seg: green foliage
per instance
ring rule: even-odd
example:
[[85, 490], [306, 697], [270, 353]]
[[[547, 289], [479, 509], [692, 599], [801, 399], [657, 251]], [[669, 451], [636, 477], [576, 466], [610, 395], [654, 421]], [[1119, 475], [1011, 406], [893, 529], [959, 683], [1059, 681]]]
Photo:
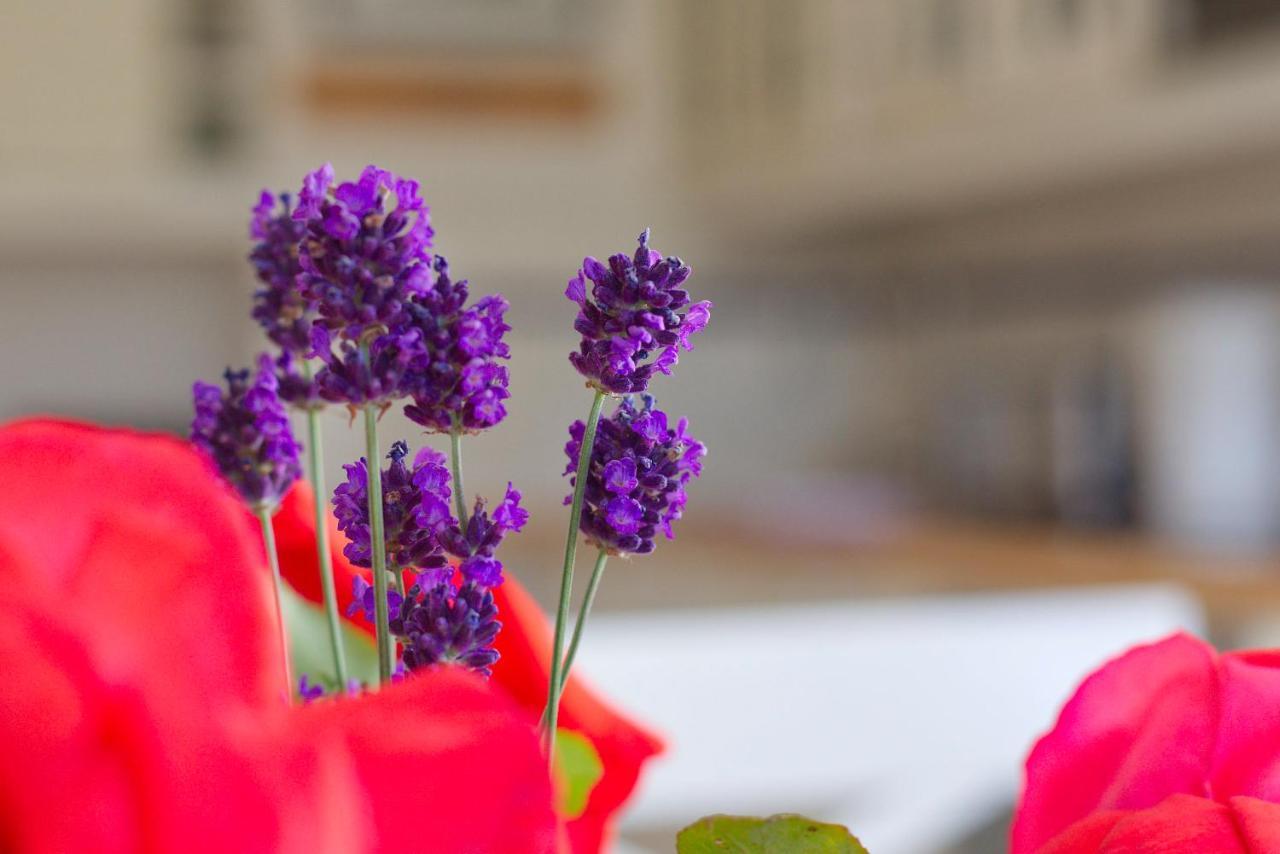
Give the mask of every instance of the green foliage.
[[580, 817], [585, 810], [591, 793], [603, 775], [604, 767], [600, 756], [592, 743], [579, 733], [561, 728], [556, 733], [555, 763], [558, 792], [557, 812], [566, 820]]
[[[341, 688], [338, 684], [333, 661], [327, 619], [322, 607], [305, 599], [286, 584], [283, 589], [282, 610], [290, 645], [292, 670], [296, 679], [306, 674], [312, 682], [322, 684], [331, 690]], [[349, 677], [368, 685], [376, 684], [378, 672], [376, 650], [371, 639], [345, 620], [340, 620], [341, 638], [346, 653]]]
[[842, 825], [820, 823], [796, 814], [778, 814], [766, 818], [719, 815], [707, 816], [680, 831], [676, 841], [678, 854], [725, 854], [730, 851], [742, 854], [785, 852], [791, 854], [867, 854], [866, 848]]

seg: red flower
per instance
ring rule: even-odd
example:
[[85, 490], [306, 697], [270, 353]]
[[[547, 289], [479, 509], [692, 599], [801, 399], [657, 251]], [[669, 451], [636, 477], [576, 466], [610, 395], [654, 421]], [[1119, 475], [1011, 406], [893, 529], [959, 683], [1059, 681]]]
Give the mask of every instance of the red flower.
[[1025, 788], [1012, 829], [1011, 854], [1087, 852], [1280, 852], [1280, 651], [1217, 654], [1213, 648], [1189, 635], [1179, 634], [1123, 654], [1088, 677], [1065, 706], [1054, 729], [1037, 743], [1027, 760]]
[[333, 851], [419, 850], [427, 833], [434, 851], [552, 851], [556, 833], [546, 766], [526, 713], [481, 680], [451, 669], [418, 676], [373, 695], [291, 709], [283, 701], [267, 574], [260, 545], [238, 502], [185, 443], [166, 438], [53, 421], [27, 421], [0, 430], [0, 686], [0, 850], [30, 852], [93, 851]]
[[[579, 732], [593, 742], [603, 761], [604, 775], [592, 792], [584, 815], [565, 823], [573, 851], [585, 854], [602, 850], [612, 835], [612, 817], [632, 793], [644, 762], [664, 749], [660, 739], [607, 705], [575, 675], [570, 677], [562, 700], [560, 719], [562, 727]], [[508, 572], [505, 583], [494, 591], [503, 627], [496, 644], [502, 656], [495, 665], [491, 682], [504, 689], [536, 721], [545, 706], [552, 631], [545, 616], [534, 600]], [[275, 520], [283, 574], [303, 596], [317, 602], [322, 600], [316, 565], [312, 494], [308, 485], [300, 482], [285, 499]], [[351, 581], [355, 574], [366, 572], [351, 565], [340, 552], [344, 540], [331, 523], [330, 538], [340, 605], [343, 612], [352, 599]], [[371, 626], [359, 615], [353, 620], [371, 633]]]

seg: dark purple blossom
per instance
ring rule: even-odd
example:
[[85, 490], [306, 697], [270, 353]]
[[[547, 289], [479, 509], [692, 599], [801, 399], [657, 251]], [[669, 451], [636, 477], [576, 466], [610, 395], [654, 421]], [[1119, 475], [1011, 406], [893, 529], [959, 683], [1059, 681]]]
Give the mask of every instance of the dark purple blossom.
[[273, 507], [300, 476], [300, 446], [294, 439], [286, 411], [278, 393], [278, 383], [271, 358], [264, 353], [258, 360], [258, 370], [250, 383], [250, 370], [225, 371], [226, 388], [198, 381], [192, 386], [195, 413], [191, 428], [191, 441], [210, 458], [221, 473], [250, 505], [256, 507]]
[[573, 327], [583, 336], [578, 351], [570, 354], [570, 362], [596, 389], [615, 394], [645, 391], [654, 371], [670, 374], [678, 359], [679, 349], [691, 350], [690, 337], [707, 325], [712, 305], [708, 300], [692, 304], [683, 284], [692, 272], [677, 256], [664, 258], [648, 246], [649, 230], [639, 236], [639, 246], [632, 257], [622, 253], [611, 256], [607, 265], [590, 256], [584, 259], [582, 269], [569, 282], [565, 294], [580, 307]]
[[315, 303], [321, 322], [337, 337], [356, 342], [395, 328], [409, 319], [404, 305], [414, 296], [425, 293], [431, 284], [430, 249], [433, 233], [428, 210], [419, 195], [418, 183], [371, 165], [365, 168], [357, 181], [334, 185], [333, 168], [328, 163], [305, 177], [293, 217], [304, 227], [299, 246], [300, 282], [303, 293]]
[[326, 693], [326, 689], [322, 684], [311, 682], [307, 674], [303, 674], [300, 678], [298, 692], [300, 697], [304, 703], [309, 703], [324, 697]]
[[250, 235], [256, 242], [249, 257], [262, 286], [254, 293], [252, 315], [260, 324], [270, 339], [285, 351], [300, 355], [309, 351], [312, 320], [315, 315], [314, 302], [304, 294], [297, 281], [301, 268], [299, 261], [299, 243], [305, 226], [292, 215], [290, 194], [282, 193], [277, 197], [264, 189], [254, 209], [250, 224]]
[[339, 340], [336, 351], [328, 330], [319, 325], [313, 327], [312, 340], [315, 354], [325, 362], [315, 378], [317, 393], [322, 399], [356, 408], [379, 406], [385, 410], [392, 402], [405, 396], [416, 382], [417, 368], [427, 357], [421, 334], [416, 328], [402, 327], [375, 336], [366, 349], [347, 339]]
[[315, 377], [311, 375], [305, 356], [300, 356], [287, 349], [282, 351], [275, 361], [279, 397], [290, 405], [300, 410], [321, 409], [326, 404], [320, 395], [318, 384]]
[[[346, 616], [351, 617], [363, 615], [366, 620], [372, 624], [375, 620], [375, 607], [376, 599], [374, 586], [361, 576], [357, 575], [352, 578], [353, 599], [346, 609]], [[389, 588], [387, 592], [388, 612], [393, 619], [398, 615], [403, 598], [399, 592]]]
[[400, 607], [397, 634], [401, 644], [403, 663], [409, 671], [445, 664], [463, 666], [487, 677], [500, 655], [492, 646], [501, 627], [494, 598], [487, 586], [466, 580], [459, 588], [447, 580], [431, 584], [411, 587]]
[[510, 328], [503, 319], [509, 303], [500, 295], [485, 296], [470, 307], [464, 307], [468, 295], [467, 280], [453, 281], [449, 275], [446, 259], [437, 255], [434, 262], [435, 280], [428, 292], [406, 303], [410, 327], [420, 332], [425, 346], [425, 356], [417, 366], [411, 391], [415, 401], [404, 409], [408, 418], [434, 432], [473, 432], [494, 426], [506, 416], [504, 401], [509, 397], [507, 369], [496, 360], [509, 358], [509, 348], [502, 338]]
[[445, 549], [460, 560], [459, 569], [466, 581], [493, 588], [503, 582], [503, 565], [496, 557], [496, 551], [508, 532], [521, 530], [528, 519], [528, 512], [520, 506], [521, 493], [509, 483], [503, 499], [490, 514], [483, 499], [477, 499], [465, 531], [460, 530], [456, 523], [440, 532], [440, 540]]
[[[682, 515], [688, 482], [701, 473], [706, 447], [687, 433], [687, 419], [681, 419], [673, 430], [664, 412], [653, 407], [653, 398], [645, 394], [641, 410], [635, 408], [632, 398], [626, 396], [611, 416], [600, 420], [591, 458], [580, 528], [589, 541], [611, 553], [648, 553], [654, 549], [656, 533], [661, 530], [669, 540], [673, 538], [672, 523]], [[564, 449], [569, 460], [565, 473], [573, 481], [585, 431], [585, 424], [580, 420], [570, 426], [570, 440]]]
[[[393, 572], [411, 568], [435, 578], [441, 573], [450, 574], [441, 544], [442, 532], [456, 524], [449, 511], [450, 477], [441, 454], [429, 448], [420, 449], [411, 467], [404, 464], [409, 450], [404, 442], [396, 442], [389, 452], [390, 465], [382, 473], [384, 531], [386, 538], [387, 568]], [[362, 460], [345, 466], [347, 481], [334, 490], [333, 503], [339, 528], [349, 539], [343, 553], [355, 566], [371, 567], [371, 538], [368, 517], [368, 475], [366, 461]]]

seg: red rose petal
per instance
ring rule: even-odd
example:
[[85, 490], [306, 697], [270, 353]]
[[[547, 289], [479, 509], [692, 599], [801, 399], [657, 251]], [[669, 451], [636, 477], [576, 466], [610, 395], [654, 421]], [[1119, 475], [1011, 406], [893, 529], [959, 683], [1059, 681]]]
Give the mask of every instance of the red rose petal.
[[1207, 775], [1217, 736], [1218, 678], [1214, 649], [1191, 636], [1179, 633], [1155, 644], [1136, 648], [1108, 663], [1086, 679], [1065, 706], [1055, 727], [1036, 744], [1027, 761], [1024, 795], [1016, 813], [1010, 844], [1013, 854], [1035, 851], [1054, 836], [1095, 811], [1153, 807], [1172, 793], [1205, 794]]
[[[446, 670], [420, 675], [380, 693], [299, 708], [282, 704], [265, 560], [242, 508], [192, 451], [172, 439], [42, 420], [0, 428], [0, 472], [7, 486], [0, 499], [0, 674], [0, 850], [341, 852], [416, 850], [479, 852], [552, 851], [556, 832], [549, 775], [528, 716], [500, 692], [469, 674]], [[30, 513], [16, 495], [35, 502]]]
[[1209, 782], [1211, 793], [1220, 798], [1235, 795], [1251, 796], [1268, 800], [1280, 800], [1280, 653], [1273, 652], [1230, 653], [1221, 657], [1222, 693], [1219, 715], [1218, 740], [1213, 769]]
[[206, 703], [278, 704], [283, 696], [282, 667], [272, 634], [271, 587], [261, 548], [236, 497], [212, 475], [206, 462], [188, 445], [173, 438], [58, 421], [31, 420], [0, 428], [0, 537], [13, 559], [0, 564], [0, 583], [21, 587], [34, 596], [57, 598], [60, 618], [78, 624], [99, 669], [110, 678], [144, 686], [150, 702], [183, 707], [198, 697]]
[[1280, 850], [1280, 804], [1263, 801], [1248, 797], [1232, 797], [1229, 803], [1235, 815], [1236, 825], [1246, 844], [1246, 849], [1254, 854], [1266, 854]]
[[508, 852], [554, 852], [556, 827], [550, 780], [534, 728], [511, 700], [474, 675], [455, 668], [437, 668], [361, 698], [319, 702], [296, 712], [289, 725], [299, 744], [345, 750], [351, 771], [366, 795], [365, 802], [348, 806], [365, 813], [376, 850], [397, 851], [423, 850], [504, 854]]
[[1199, 852], [1203, 854], [1250, 854], [1251, 850], [1237, 828], [1234, 813], [1229, 807], [1207, 799], [1188, 795], [1173, 795], [1154, 807], [1130, 813], [1117, 823], [1096, 848], [1078, 848], [1074, 850], [1102, 854], [1166, 854], [1170, 852]]

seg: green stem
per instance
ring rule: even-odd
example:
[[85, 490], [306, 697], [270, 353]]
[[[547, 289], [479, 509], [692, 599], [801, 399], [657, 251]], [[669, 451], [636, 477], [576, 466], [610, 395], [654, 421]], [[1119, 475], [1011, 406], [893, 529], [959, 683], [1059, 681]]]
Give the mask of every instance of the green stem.
[[605, 397], [604, 393], [596, 390], [584, 433], [577, 465], [574, 491], [572, 500], [552, 652], [547, 705], [545, 715], [547, 726], [545, 737], [549, 765], [554, 766], [554, 748], [561, 688], [561, 660], [565, 631], [572, 594], [573, 576], [582, 506], [596, 432]]
[[451, 469], [454, 491], [455, 510], [460, 526], [460, 530], [465, 533], [468, 523], [468, 517], [462, 477], [461, 432], [456, 428], [450, 433], [451, 445]]
[[578, 649], [588, 615], [593, 604], [597, 589], [603, 575], [603, 571], [609, 555], [605, 550], [601, 549], [598, 553], [583, 601], [581, 605], [569, 646], [564, 658], [559, 684], [559, 688], [562, 693], [566, 683]]
[[379, 685], [386, 684], [390, 679], [392, 671], [393, 646], [390, 635], [387, 597], [388, 581], [383, 513], [383, 501], [379, 451], [377, 435], [377, 405], [369, 405], [364, 410], [369, 511], [375, 607], [375, 629], [379, 668]]
[[[336, 675], [339, 689], [344, 691], [349, 679], [345, 652], [341, 638], [339, 614], [328, 534], [328, 523], [325, 498], [326, 492], [324, 479], [319, 412], [314, 408], [307, 408], [308, 441], [308, 474], [315, 496], [314, 504], [318, 565]], [[310, 379], [310, 367], [304, 360], [305, 375]]]
[[274, 582], [275, 615], [284, 671], [285, 687], [285, 698], [291, 703], [294, 692], [294, 684], [290, 666], [289, 650], [282, 609], [283, 586], [275, 537], [271, 519], [271, 508], [260, 507], [255, 511], [261, 527], [265, 550], [272, 573]]

